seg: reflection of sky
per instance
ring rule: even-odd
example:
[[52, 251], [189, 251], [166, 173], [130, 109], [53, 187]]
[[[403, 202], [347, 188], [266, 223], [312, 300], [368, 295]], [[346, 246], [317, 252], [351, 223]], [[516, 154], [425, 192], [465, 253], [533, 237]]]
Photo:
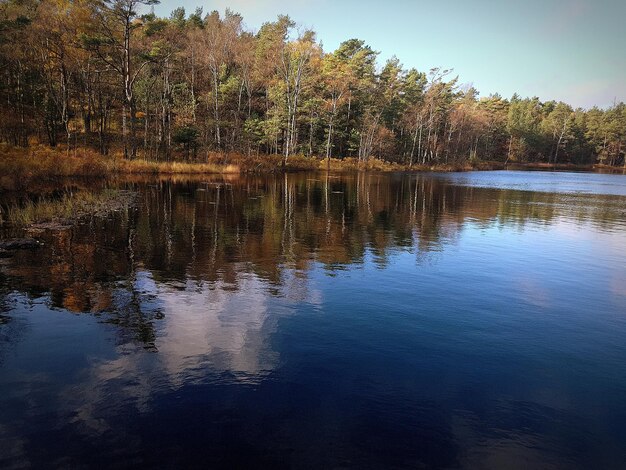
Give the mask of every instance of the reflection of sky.
[[[0, 412], [0, 447], [11, 451], [0, 451], [0, 459], [28, 464], [28, 439], [20, 430], [21, 425], [27, 428], [25, 419], [45, 419], [46, 413], [55, 413], [61, 422], [68, 420], [88, 435], [103, 436], [113, 431], [112, 419], [116, 412], [130, 406], [139, 413], [153, 412], [153, 400], [160, 395], [197, 383], [252, 384], [261, 380], [277, 366], [280, 360], [279, 353], [272, 348], [271, 338], [281, 317], [293, 314], [295, 304], [309, 304], [314, 309], [321, 301], [321, 293], [313, 288], [302, 275], [288, 270], [283, 273], [283, 288], [278, 291], [278, 300], [267, 292], [271, 285], [251, 273], [247, 273], [243, 267], [234, 290], [231, 284], [189, 282], [184, 287], [155, 283], [149, 272], [141, 271], [136, 274], [135, 289], [147, 300], [143, 308], [155, 308], [164, 314], [164, 319], [156, 323], [155, 353], [133, 343], [114, 341], [109, 327], [105, 328], [91, 317], [48, 311], [41, 302], [30, 308], [23, 298], [16, 297], [14, 316], [9, 324], [23, 329], [24, 342], [1, 343], [3, 358], [19, 357], [19, 363], [4, 368], [0, 381], [0, 390], [16, 389], [15, 401], [28, 396], [26, 415], [11, 424], [2, 424], [7, 415]], [[13, 399], [10, 395], [4, 394], [4, 401]]]
[[272, 350], [268, 351], [267, 337], [275, 327], [279, 312], [270, 312], [265, 284], [253, 275], [245, 274], [239, 278], [237, 291], [225, 291], [221, 283], [209, 287], [205, 282], [198, 285], [189, 282], [184, 291], [169, 289], [166, 285], [160, 288], [153, 284], [152, 289], [157, 292], [165, 313], [164, 321], [159, 324], [157, 346], [164, 371], [175, 381], [183, 382], [189, 378], [189, 374], [204, 374], [202, 367], [210, 367], [239, 374], [257, 375], [272, 369], [277, 359]]
[[[141, 271], [136, 276], [135, 287], [145, 295], [157, 299], [155, 305], [163, 315], [163, 319], [155, 324], [156, 332], [155, 348], [158, 352], [155, 360], [150, 363], [150, 374], [159, 375], [159, 381], [167, 381], [169, 387], [179, 387], [188, 382], [205, 378], [209, 374], [229, 373], [235, 380], [250, 381], [258, 380], [270, 372], [278, 364], [279, 356], [272, 348], [270, 339], [281, 317], [291, 315], [294, 311], [288, 294], [285, 302], [275, 302], [268, 292], [268, 284], [253, 274], [245, 271], [243, 265], [234, 287], [221, 281], [211, 283], [190, 281], [184, 286], [155, 283], [149, 272]], [[320, 294], [302, 282], [290, 271], [285, 270], [283, 281], [295, 292], [298, 284], [302, 288], [301, 296], [296, 299], [301, 303], [319, 303]], [[126, 355], [114, 361], [105, 363], [99, 366], [105, 373], [114, 375], [118, 371], [142, 369], [145, 373], [146, 364], [130, 365]]]
[[609, 468], [625, 438], [624, 376], [626, 321], [625, 271], [626, 247], [624, 231], [598, 225], [593, 220], [560, 215], [546, 223], [539, 218], [519, 225], [516, 220], [452, 221], [442, 228], [437, 250], [424, 256], [419, 246], [376, 248], [372, 244], [359, 264], [333, 268], [314, 261], [307, 272], [282, 269], [280, 285], [257, 276], [248, 263], [237, 263], [233, 270], [238, 273], [234, 282], [214, 281], [161, 282], [159, 276], [143, 269], [135, 273], [133, 285], [144, 313], [154, 310], [164, 315], [152, 321], [155, 331], [154, 350], [147, 350], [127, 336], [118, 337], [120, 326], [105, 324], [106, 318], [47, 309], [45, 297], [32, 305], [19, 295], [7, 326], [22, 331], [3, 344], [0, 368], [0, 456], [25, 463], [42, 427], [140, 447], [143, 429], [131, 428], [134, 420], [155, 424], [162, 414], [180, 410], [187, 418], [170, 423], [177, 430], [195, 422], [200, 433], [214, 425], [216, 414], [238, 432], [272, 421], [265, 445], [285, 446], [298, 456], [313, 448], [350, 449], [397, 449], [398, 456], [431, 446], [457, 462], [468, 467], [509, 468], [523, 460], [528, 466], [564, 466], [596, 457]]
[[626, 196], [626, 176], [617, 174], [604, 174], [584, 172], [515, 171], [486, 171], [443, 174], [439, 176], [451, 180], [456, 184], [476, 187], [548, 192], [557, 192], [562, 194], [573, 193], [582, 193], [600, 195]]

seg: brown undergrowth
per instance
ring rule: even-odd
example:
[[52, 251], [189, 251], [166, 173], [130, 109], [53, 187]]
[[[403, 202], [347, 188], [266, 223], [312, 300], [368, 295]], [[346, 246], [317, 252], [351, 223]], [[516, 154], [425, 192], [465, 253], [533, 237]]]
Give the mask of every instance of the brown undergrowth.
[[[508, 168], [503, 162], [470, 161], [429, 165], [419, 164], [410, 165], [391, 162], [373, 158], [364, 161], [355, 158], [333, 159], [329, 162], [325, 159], [295, 155], [290, 156], [285, 167], [282, 155], [246, 155], [235, 153], [225, 153], [211, 152], [196, 156], [196, 161], [186, 161], [181, 155], [171, 161], [151, 161], [140, 158], [131, 160], [125, 159], [119, 154], [103, 156], [91, 149], [81, 148], [69, 152], [41, 145], [37, 145], [25, 148], [0, 144], [0, 190], [24, 190], [34, 183], [52, 182], [65, 177], [109, 178], [125, 175], [183, 175], [259, 173], [282, 171], [306, 171], [329, 170], [335, 172], [360, 171], [378, 171], [383, 172], [406, 171], [448, 171], [494, 170]], [[554, 165], [511, 162], [508, 167], [524, 169], [593, 169], [593, 167], [578, 167], [574, 165]]]

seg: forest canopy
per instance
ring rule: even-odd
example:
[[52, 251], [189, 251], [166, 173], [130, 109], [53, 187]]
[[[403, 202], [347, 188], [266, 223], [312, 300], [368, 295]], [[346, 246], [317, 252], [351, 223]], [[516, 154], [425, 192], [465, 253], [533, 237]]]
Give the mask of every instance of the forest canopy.
[[403, 66], [395, 56], [381, 64], [377, 52], [360, 39], [347, 39], [334, 51], [324, 51], [314, 31], [299, 28], [287, 15], [263, 24], [256, 33], [245, 28], [242, 16], [232, 11], [204, 13], [200, 8], [190, 14], [180, 7], [165, 19], [148, 12], [155, 0], [1, 0], [0, 5], [0, 141], [20, 147], [36, 143], [68, 148], [90, 147], [104, 154], [120, 151], [126, 157], [165, 161], [177, 158], [195, 159], [209, 151], [283, 155], [284, 162], [293, 154], [331, 158], [376, 158], [408, 165], [462, 162], [472, 160], [625, 165], [626, 107], [621, 101], [608, 108], [576, 109], [566, 103], [519, 97], [481, 96], [474, 87], [461, 84], [453, 71], [435, 67], [425, 72]]

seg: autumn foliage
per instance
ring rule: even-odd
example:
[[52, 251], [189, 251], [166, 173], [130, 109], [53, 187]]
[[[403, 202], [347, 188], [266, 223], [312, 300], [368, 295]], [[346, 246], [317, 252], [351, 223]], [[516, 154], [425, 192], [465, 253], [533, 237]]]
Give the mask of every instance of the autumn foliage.
[[[200, 8], [191, 14], [179, 7], [166, 19], [147, 12], [155, 0], [7, 0], [0, 7], [0, 141], [19, 147], [35, 146], [46, 164], [44, 145], [62, 150], [69, 162], [51, 172], [99, 173], [125, 167], [117, 160], [91, 159], [90, 151], [106, 156], [119, 155], [147, 171], [156, 169], [145, 162], [163, 162], [158, 171], [180, 171], [172, 162], [211, 163], [212, 154], [237, 155], [240, 161], [261, 168], [286, 168], [297, 155], [326, 160], [326, 167], [338, 167], [331, 159], [347, 160], [342, 167], [368, 167], [372, 158], [406, 167], [464, 167], [486, 161], [620, 166], [625, 164], [626, 106], [618, 102], [608, 109], [574, 109], [566, 103], [514, 96], [509, 99], [496, 95], [481, 97], [474, 87], [461, 84], [450, 70], [405, 68], [394, 56], [381, 65], [377, 52], [360, 39], [347, 39], [334, 51], [325, 51], [313, 31], [300, 28], [287, 16], [280, 16], [254, 32], [245, 28], [242, 16], [232, 11], [204, 13]], [[71, 159], [80, 152], [80, 162]]]

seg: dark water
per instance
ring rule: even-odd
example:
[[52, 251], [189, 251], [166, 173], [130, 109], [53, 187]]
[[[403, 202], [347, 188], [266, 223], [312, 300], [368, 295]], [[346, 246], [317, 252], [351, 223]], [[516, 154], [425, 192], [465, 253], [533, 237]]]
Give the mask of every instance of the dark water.
[[137, 205], [104, 218], [94, 218], [72, 229], [41, 234], [46, 248], [0, 260], [0, 467], [102, 467], [353, 468], [626, 468], [626, 176], [559, 173], [494, 172], [441, 175], [368, 175], [332, 177], [314, 174], [128, 185], [140, 193]]

